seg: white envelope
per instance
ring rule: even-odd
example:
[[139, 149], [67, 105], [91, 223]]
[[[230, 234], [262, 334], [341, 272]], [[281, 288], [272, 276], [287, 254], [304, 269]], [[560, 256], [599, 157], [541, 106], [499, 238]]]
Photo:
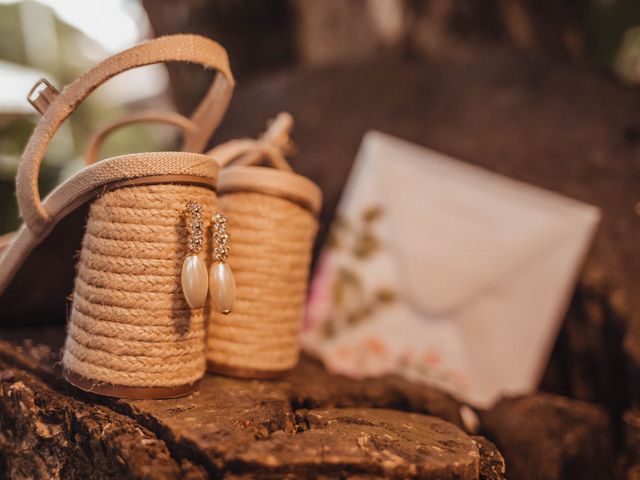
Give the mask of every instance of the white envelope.
[[596, 207], [511, 179], [379, 132], [366, 133], [342, 198], [329, 244], [321, 254], [311, 288], [303, 336], [303, 347], [322, 358], [330, 369], [354, 376], [396, 373], [444, 388], [476, 406], [487, 407], [504, 395], [522, 394], [536, 389], [546, 364], [601, 214]]

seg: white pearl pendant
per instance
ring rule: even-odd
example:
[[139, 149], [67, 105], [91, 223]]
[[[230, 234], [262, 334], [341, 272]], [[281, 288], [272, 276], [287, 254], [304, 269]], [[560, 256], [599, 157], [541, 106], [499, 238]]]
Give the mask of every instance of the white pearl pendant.
[[183, 293], [186, 301], [190, 308], [194, 309], [201, 308], [204, 304], [206, 299], [208, 288], [208, 280], [207, 269], [204, 260], [198, 255], [191, 254], [186, 256], [184, 260], [181, 272], [181, 280]]
[[215, 262], [210, 271], [209, 282], [211, 286], [211, 293], [217, 308], [222, 314], [227, 314], [232, 311], [236, 295], [236, 289], [235, 280], [231, 269], [226, 262]]

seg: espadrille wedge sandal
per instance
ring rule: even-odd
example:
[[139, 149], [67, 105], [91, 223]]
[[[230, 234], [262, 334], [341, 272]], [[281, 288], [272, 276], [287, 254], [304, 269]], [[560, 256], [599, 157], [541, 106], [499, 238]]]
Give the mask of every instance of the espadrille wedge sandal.
[[[43, 115], [24, 152], [16, 180], [17, 198], [24, 223], [16, 233], [0, 240], [0, 316], [15, 323], [37, 321], [37, 316], [64, 316], [71, 287], [65, 279], [77, 272], [72, 294], [67, 337], [62, 360], [65, 378], [76, 387], [103, 395], [140, 398], [176, 397], [194, 390], [205, 371], [204, 347], [206, 308], [190, 308], [193, 298], [202, 296], [200, 285], [189, 276], [199, 262], [191, 262], [185, 277], [186, 258], [211, 256], [210, 242], [203, 241], [199, 217], [210, 217], [216, 209], [217, 164], [200, 152], [226, 112], [234, 84], [225, 50], [219, 44], [200, 36], [178, 35], [154, 39], [108, 59], [59, 92], [44, 80], [33, 93], [32, 103]], [[113, 157], [91, 165], [55, 189], [43, 201], [40, 197], [37, 184], [40, 165], [52, 136], [87, 95], [110, 78], [126, 70], [145, 65], [174, 61], [190, 62], [218, 71], [214, 83], [191, 118], [184, 120], [184, 152], [152, 152]]]
[[[307, 289], [310, 261], [317, 228], [317, 216], [321, 207], [322, 195], [318, 186], [308, 179], [293, 172], [281, 152], [288, 146], [292, 119], [289, 114], [279, 114], [260, 140], [234, 140], [219, 146], [207, 153], [222, 167], [218, 190], [220, 210], [227, 216], [230, 239], [228, 262], [236, 281], [236, 301], [230, 314], [221, 313], [219, 309], [212, 309], [207, 336], [207, 362], [209, 371], [248, 378], [270, 378], [279, 376], [295, 366], [299, 356], [299, 335]], [[213, 280], [209, 287], [216, 289]]]
[[[305, 301], [312, 248], [317, 229], [317, 218], [322, 202], [321, 190], [312, 181], [293, 172], [283, 155], [290, 143], [289, 133], [294, 121], [289, 114], [280, 113], [259, 140], [249, 139], [231, 140], [206, 153], [222, 167], [218, 189], [219, 209], [228, 219], [229, 249], [227, 262], [235, 281], [235, 299], [232, 308], [220, 308], [219, 292], [226, 296], [229, 288], [220, 288], [219, 264], [214, 256], [210, 280], [211, 302], [209, 313], [206, 356], [209, 371], [246, 378], [273, 378], [281, 375], [296, 365], [299, 355], [299, 334]], [[114, 122], [95, 135], [87, 152], [87, 162], [92, 163], [105, 136], [120, 126], [136, 122], [164, 122], [184, 129], [184, 119], [176, 115], [159, 115], [153, 111], [128, 115]]]

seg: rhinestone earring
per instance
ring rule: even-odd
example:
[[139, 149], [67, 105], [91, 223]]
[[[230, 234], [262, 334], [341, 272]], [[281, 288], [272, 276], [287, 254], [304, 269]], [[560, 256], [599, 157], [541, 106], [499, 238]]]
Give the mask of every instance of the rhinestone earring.
[[186, 221], [187, 239], [187, 245], [188, 251], [183, 263], [181, 273], [181, 281], [183, 293], [186, 301], [190, 308], [194, 309], [201, 308], [204, 304], [206, 299], [208, 288], [208, 284], [207, 267], [201, 255], [204, 240], [203, 238], [202, 205], [192, 201], [188, 201], [182, 213]]
[[221, 313], [226, 314], [231, 312], [235, 302], [236, 290], [234, 277], [231, 269], [226, 262], [229, 254], [229, 235], [227, 231], [227, 226], [228, 220], [226, 216], [216, 211], [212, 217], [212, 233], [214, 245], [214, 262], [210, 269], [209, 280], [211, 294], [217, 308]]

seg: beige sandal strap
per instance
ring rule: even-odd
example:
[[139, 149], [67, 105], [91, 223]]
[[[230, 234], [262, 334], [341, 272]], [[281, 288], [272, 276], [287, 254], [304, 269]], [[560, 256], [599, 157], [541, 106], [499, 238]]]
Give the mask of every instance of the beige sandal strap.
[[83, 75], [58, 94], [51, 97], [49, 103], [43, 107], [44, 113], [25, 150], [17, 172], [16, 185], [17, 197], [20, 211], [25, 223], [33, 233], [38, 233], [47, 228], [50, 221], [49, 216], [41, 201], [38, 186], [39, 169], [51, 139], [60, 126], [86, 97], [100, 85], [112, 77], [126, 70], [141, 66], [172, 61], [178, 61], [194, 63], [217, 70], [222, 75], [217, 75], [211, 87], [191, 118], [192, 123], [205, 128], [199, 128], [196, 133], [186, 138], [185, 149], [198, 151], [204, 148], [211, 134], [219, 124], [228, 106], [234, 86], [234, 80], [230, 70], [227, 54], [223, 47], [213, 41], [199, 35], [174, 35], [155, 39], [131, 48], [106, 60]]
[[[213, 157], [222, 168], [230, 164], [241, 165], [253, 165], [265, 158], [273, 168], [289, 171], [293, 171], [282, 153], [290, 147], [291, 142], [289, 135], [293, 125], [293, 118], [289, 113], [281, 112], [277, 117], [270, 121], [267, 129], [258, 140], [250, 139], [231, 140], [210, 150], [207, 155]], [[128, 114], [110, 123], [94, 134], [90, 141], [85, 154], [85, 161], [88, 166], [96, 162], [102, 144], [108, 135], [120, 127], [135, 123], [163, 123], [173, 125], [179, 128], [187, 139], [188, 134], [201, 126], [197, 125], [191, 120], [175, 112], [144, 111]]]
[[[322, 206], [322, 193], [318, 186], [310, 180], [294, 172], [284, 157], [282, 152], [290, 147], [289, 133], [292, 127], [293, 119], [288, 113], [281, 113], [273, 120], [259, 140], [246, 139], [229, 141], [205, 153], [222, 166], [218, 186], [220, 195], [237, 192], [255, 192], [287, 199], [307, 209], [317, 216]], [[273, 168], [257, 166], [264, 158]]]
[[212, 149], [205, 154], [214, 158], [221, 168], [230, 165], [254, 165], [264, 158], [274, 168], [287, 171], [293, 171], [283, 154], [291, 145], [290, 134], [293, 124], [293, 118], [289, 113], [281, 112], [278, 116], [269, 122], [267, 130], [262, 134], [259, 140], [247, 139], [231, 140]]
[[134, 123], [162, 123], [177, 126], [183, 133], [185, 140], [191, 135], [198, 131], [198, 126], [190, 119], [175, 112], [151, 111], [135, 112], [125, 115], [119, 119], [110, 123], [103, 127], [91, 137], [85, 153], [85, 164], [90, 165], [96, 162], [99, 154], [100, 148], [106, 137], [119, 128]]
[[291, 167], [278, 148], [271, 144], [264, 141], [251, 139], [239, 139], [226, 142], [205, 153], [206, 155], [214, 159], [221, 168], [231, 165], [251, 165], [264, 158], [274, 168], [287, 171], [292, 171]]

